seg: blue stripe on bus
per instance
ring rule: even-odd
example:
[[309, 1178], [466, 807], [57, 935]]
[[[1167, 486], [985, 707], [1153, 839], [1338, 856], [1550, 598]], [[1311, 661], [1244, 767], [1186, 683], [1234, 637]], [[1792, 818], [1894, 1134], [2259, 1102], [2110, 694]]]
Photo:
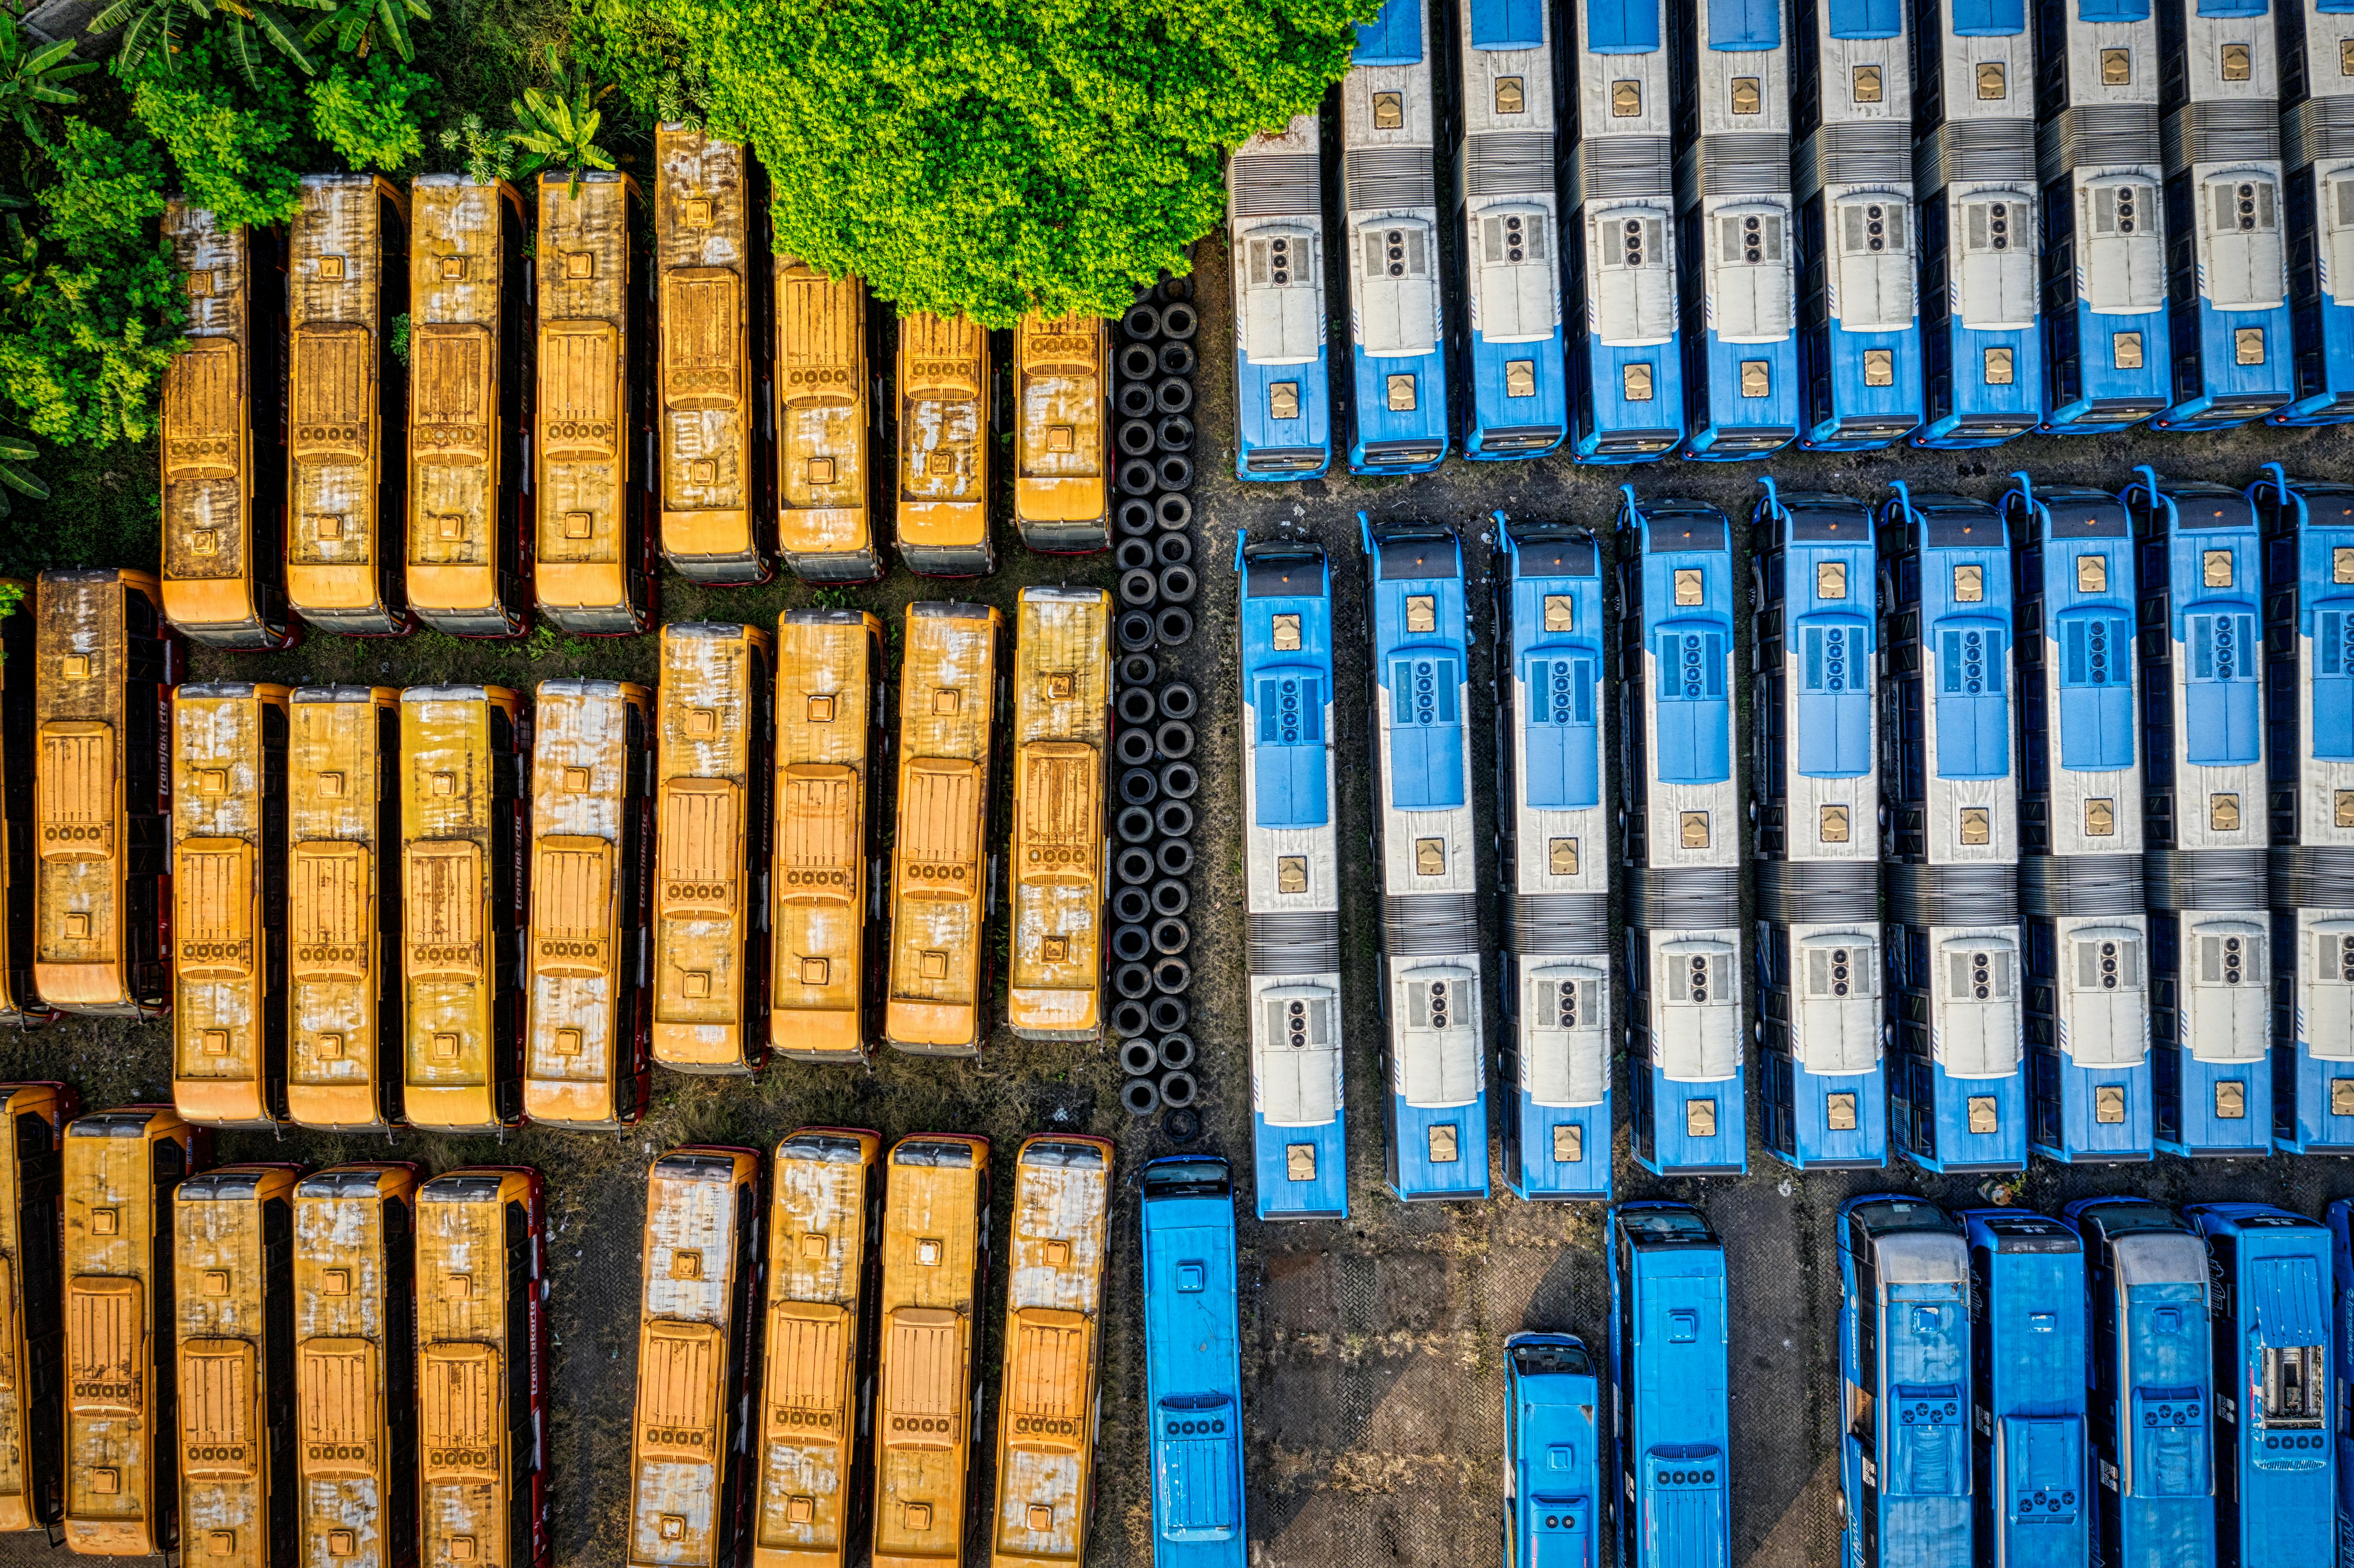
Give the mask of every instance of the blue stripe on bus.
[[1540, 48], [1543, 41], [1543, 0], [1471, 0], [1470, 42], [1474, 48], [1484, 50]]
[[1659, 0], [1591, 0], [1588, 11], [1588, 51], [1596, 54], [1641, 54], [1658, 50], [1660, 43]]
[[1780, 48], [1781, 0], [1709, 0], [1709, 46], [1715, 50], [1767, 50]]
[[1898, 37], [1902, 25], [1902, 0], [1829, 0], [1830, 36], [1839, 39], [1871, 39]]
[[1423, 54], [1420, 0], [1387, 0], [1375, 18], [1358, 25], [1352, 64], [1361, 66], [1412, 65], [1420, 61]]

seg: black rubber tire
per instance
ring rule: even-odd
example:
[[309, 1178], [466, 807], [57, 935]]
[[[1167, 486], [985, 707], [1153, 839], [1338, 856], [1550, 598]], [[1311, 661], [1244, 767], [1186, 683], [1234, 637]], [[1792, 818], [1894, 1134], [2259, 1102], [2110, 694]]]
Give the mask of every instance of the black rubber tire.
[[1158, 329], [1161, 335], [1172, 341], [1190, 341], [1198, 331], [1199, 316], [1189, 302], [1172, 302], [1159, 313]]
[[1151, 972], [1144, 964], [1136, 963], [1119, 965], [1113, 972], [1113, 988], [1123, 998], [1144, 1000], [1152, 994]]
[[1123, 765], [1140, 766], [1152, 762], [1157, 755], [1150, 730], [1126, 727], [1120, 731], [1114, 744], [1115, 758]]
[[[1155, 340], [1163, 335], [1163, 312], [1148, 302], [1140, 302], [1129, 308], [1121, 319], [1121, 331], [1124, 337], [1131, 341], [1145, 342]], [[1190, 338], [1193, 334], [1190, 331], [1184, 335]]]
[[1150, 842], [1154, 835], [1152, 830], [1153, 816], [1150, 809], [1140, 806], [1122, 808], [1115, 819], [1115, 832], [1123, 843], [1140, 844]]
[[1170, 1071], [1189, 1070], [1196, 1059], [1196, 1044], [1189, 1033], [1179, 1032], [1165, 1035], [1159, 1041], [1158, 1058], [1161, 1068]]
[[1176, 956], [1160, 958], [1150, 966], [1151, 984], [1162, 995], [1177, 995], [1189, 989], [1191, 979], [1191, 965], [1185, 959]]
[[1153, 916], [1152, 896], [1146, 886], [1132, 885], [1119, 887], [1113, 894], [1109, 902], [1113, 918], [1123, 925], [1144, 925]]
[[1142, 766], [1125, 769], [1119, 778], [1118, 789], [1119, 798], [1123, 805], [1151, 806], [1160, 797], [1159, 775], [1152, 769]]
[[1158, 692], [1157, 704], [1160, 715], [1166, 719], [1190, 721], [1198, 711], [1199, 702], [1197, 692], [1190, 683], [1182, 681], [1172, 681], [1163, 684]]
[[1162, 567], [1158, 573], [1159, 599], [1164, 606], [1184, 605], [1193, 602], [1198, 590], [1198, 577], [1191, 565], [1177, 564]]
[[1193, 510], [1190, 497], [1181, 493], [1172, 493], [1160, 495], [1153, 503], [1156, 522], [1162, 531], [1181, 530], [1190, 526], [1193, 521]]
[[1144, 962], [1156, 952], [1152, 930], [1141, 925], [1123, 924], [1114, 927], [1110, 946], [1112, 957], [1119, 963]]
[[1179, 800], [1161, 800], [1152, 809], [1156, 826], [1163, 838], [1188, 838], [1195, 827], [1195, 811], [1189, 802]]
[[1156, 473], [1163, 489], [1173, 491], [1190, 490], [1194, 476], [1193, 466], [1190, 457], [1178, 453], [1164, 453], [1158, 460]]
[[1196, 1098], [1198, 1090], [1195, 1078], [1190, 1072], [1176, 1071], [1164, 1074], [1159, 1086], [1162, 1105], [1178, 1109], [1190, 1107]]
[[1194, 853], [1189, 842], [1182, 840], [1170, 840], [1155, 846], [1154, 854], [1157, 868], [1166, 878], [1182, 878], [1189, 874], [1194, 863]]
[[1160, 791], [1162, 795], [1174, 800], [1190, 800], [1199, 789], [1199, 777], [1197, 769], [1189, 761], [1178, 760], [1163, 764], [1159, 770]]
[[1176, 916], [1185, 915], [1190, 907], [1190, 890], [1187, 883], [1176, 876], [1163, 876], [1150, 885], [1148, 901], [1151, 913], [1161, 916]]
[[1158, 662], [1148, 652], [1128, 652], [1119, 658], [1117, 669], [1119, 682], [1124, 687], [1150, 687], [1159, 679]]
[[1163, 280], [1158, 286], [1157, 297], [1163, 302], [1188, 302], [1193, 297], [1193, 281], [1189, 277], [1172, 277]]
[[1118, 1048], [1117, 1054], [1122, 1070], [1131, 1077], [1144, 1076], [1156, 1072], [1159, 1061], [1159, 1053], [1154, 1042], [1147, 1037], [1140, 1035], [1124, 1040]]
[[1188, 414], [1194, 403], [1194, 392], [1191, 380], [1183, 376], [1171, 376], [1161, 379], [1154, 387], [1154, 408], [1160, 415], [1172, 416]]
[[1144, 685], [1131, 685], [1122, 690], [1116, 700], [1116, 712], [1122, 724], [1137, 726], [1152, 725], [1159, 711], [1158, 698], [1151, 687]]
[[[1114, 399], [1116, 412], [1122, 419], [1135, 419], [1147, 418], [1158, 411], [1157, 390], [1151, 382], [1140, 378], [1123, 380]], [[1150, 350], [1141, 345], [1132, 345], [1123, 353], [1149, 354]]]
[[1151, 1028], [1163, 1034], [1184, 1029], [1190, 1021], [1190, 1004], [1182, 997], [1164, 995], [1154, 998], [1149, 1004], [1149, 1017]]
[[1128, 1079], [1121, 1091], [1121, 1103], [1134, 1117], [1150, 1118], [1161, 1109], [1160, 1092], [1153, 1080], [1145, 1076]]
[[1113, 872], [1119, 881], [1130, 886], [1141, 887], [1156, 879], [1159, 869], [1151, 851], [1141, 845], [1128, 845], [1118, 851], [1113, 857]]
[[1128, 610], [1120, 615], [1115, 624], [1119, 644], [1123, 651], [1132, 652], [1144, 652], [1153, 648], [1159, 629], [1156, 618], [1150, 610], [1140, 608]]
[[1190, 757], [1194, 749], [1195, 736], [1192, 725], [1180, 721], [1167, 721], [1156, 727], [1154, 734], [1156, 752], [1163, 760], [1180, 760]]
[[1190, 927], [1182, 917], [1169, 916], [1157, 921], [1149, 929], [1150, 947], [1156, 953], [1168, 956], [1182, 955], [1190, 948], [1191, 938]]
[[1182, 646], [1190, 641], [1195, 630], [1192, 612], [1182, 605], [1169, 605], [1161, 608], [1154, 616], [1154, 629], [1157, 641], [1164, 647], [1172, 648]]
[[1160, 535], [1153, 544], [1154, 558], [1160, 566], [1191, 565], [1194, 555], [1193, 542], [1189, 535], [1182, 532], [1170, 532]]
[[1120, 539], [1114, 548], [1114, 565], [1121, 571], [1151, 567], [1157, 564], [1156, 541], [1152, 538], [1131, 536]]
[[1182, 1145], [1193, 1141], [1201, 1132], [1202, 1121], [1200, 1114], [1190, 1107], [1165, 1110], [1161, 1122], [1162, 1132], [1174, 1143]]
[[1157, 524], [1157, 511], [1152, 503], [1142, 496], [1129, 496], [1119, 501], [1115, 512], [1116, 526], [1119, 533], [1128, 536], [1142, 535], [1152, 532]]
[[1121, 573], [1118, 586], [1119, 599], [1124, 606], [1140, 609], [1151, 606], [1156, 600], [1159, 586], [1155, 573], [1146, 569], [1140, 568]]
[[1124, 999], [1113, 1004], [1109, 1015], [1111, 1030], [1116, 1035], [1131, 1038], [1145, 1034], [1149, 1027], [1150, 1013], [1145, 1002], [1135, 999]]
[[1150, 461], [1143, 458], [1131, 458], [1120, 463], [1118, 472], [1119, 488], [1128, 495], [1147, 496], [1158, 489], [1158, 470]]
[[1133, 343], [1120, 347], [1116, 359], [1118, 380], [1126, 385], [1149, 384], [1159, 370], [1160, 351], [1150, 344]]
[[1139, 418], [1121, 420], [1117, 430], [1117, 446], [1124, 457], [1146, 457], [1159, 450], [1156, 428], [1150, 420]]
[[1159, 369], [1163, 376], [1190, 377], [1196, 368], [1197, 354], [1190, 342], [1165, 341], [1159, 346], [1157, 357]]
[[1163, 452], [1191, 452], [1195, 434], [1193, 421], [1185, 414], [1171, 413], [1160, 418], [1155, 425], [1156, 442]]

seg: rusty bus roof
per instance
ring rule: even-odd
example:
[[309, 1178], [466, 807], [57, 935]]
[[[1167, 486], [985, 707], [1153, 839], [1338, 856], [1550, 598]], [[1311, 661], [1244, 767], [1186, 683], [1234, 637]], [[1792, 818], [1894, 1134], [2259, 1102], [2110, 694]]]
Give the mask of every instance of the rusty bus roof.
[[1034, 313], [1023, 316], [1016, 334], [1016, 517], [1023, 523], [1087, 523], [1103, 520], [1108, 508], [1108, 450], [1110, 435], [1110, 323], [1087, 317], [1044, 318]]
[[866, 611], [791, 611], [779, 618], [778, 640], [771, 1033], [777, 1049], [806, 1057], [863, 1054], [865, 1032], [861, 1013], [866, 967], [868, 813], [874, 758], [869, 756], [881, 654], [881, 621]]
[[754, 307], [748, 229], [756, 216], [747, 211], [752, 185], [744, 146], [682, 124], [664, 123], [656, 127], [654, 204], [660, 323], [662, 541], [664, 551], [693, 572], [696, 563], [731, 563], [734, 569], [757, 574], [760, 554], [753, 502], [750, 326]]
[[340, 685], [300, 688], [292, 694], [288, 751], [289, 945], [288, 1109], [294, 1121], [306, 1126], [381, 1127], [384, 1094], [399, 1081], [400, 1040], [382, 1038], [386, 987], [398, 983], [398, 955], [384, 950], [376, 903], [387, 887], [398, 897], [398, 843], [384, 838], [385, 801], [398, 759], [398, 739], [387, 741], [386, 720], [398, 715], [399, 694], [396, 688]]
[[985, 1238], [978, 1224], [978, 1210], [989, 1189], [989, 1146], [984, 1139], [926, 1136], [903, 1139], [893, 1148], [884, 1229], [875, 1434], [876, 1494], [874, 1552], [877, 1565], [911, 1557], [961, 1556], [973, 1410], [970, 1397], [980, 1304], [975, 1292]]
[[294, 1288], [291, 1272], [269, 1255], [266, 1206], [289, 1203], [300, 1166], [249, 1163], [186, 1179], [176, 1190], [174, 1218], [177, 1398], [182, 1459], [179, 1488], [181, 1540], [208, 1558], [257, 1568], [269, 1561], [268, 1543], [254, 1522], [266, 1515], [270, 1408], [294, 1391], [272, 1386], [281, 1378], [292, 1381], [291, 1364], [275, 1340], [289, 1330], [272, 1306]]
[[910, 1045], [972, 1049], [987, 1031], [981, 1018], [987, 1001], [979, 992], [982, 959], [990, 767], [1002, 617], [993, 608], [920, 602], [908, 608], [903, 652], [896, 832], [894, 846], [889, 1000], [885, 1028], [887, 1038]]
[[514, 523], [500, 514], [504, 445], [500, 421], [503, 333], [528, 331], [527, 323], [504, 323], [501, 306], [507, 278], [503, 212], [522, 218], [522, 195], [507, 181], [479, 182], [459, 175], [429, 175], [415, 178], [410, 243], [412, 301], [409, 372], [408, 578], [409, 599], [422, 610], [481, 614], [500, 609], [498, 533]]
[[163, 604], [174, 623], [191, 629], [254, 627], [260, 620], [253, 580], [256, 564], [248, 506], [257, 488], [249, 411], [255, 346], [249, 340], [249, 244], [244, 228], [219, 225], [213, 214], [176, 197], [167, 201], [161, 229], [173, 247], [175, 265], [186, 279], [186, 345], [168, 363], [162, 389]]
[[[517, 1450], [508, 1403], [519, 1380], [526, 1390], [543, 1386], [535, 1338], [526, 1326], [520, 1343], [512, 1336], [506, 1202], [536, 1203], [539, 1183], [533, 1172], [482, 1168], [444, 1172], [421, 1186], [416, 1213], [417, 1319], [421, 1558], [433, 1563], [461, 1560], [459, 1543], [469, 1542], [483, 1561], [526, 1566], [533, 1559], [532, 1540], [510, 1540], [514, 1492], [532, 1485], [533, 1456]], [[508, 1375], [517, 1357], [529, 1368], [522, 1381]], [[526, 1277], [519, 1288], [535, 1292], [536, 1281]]]
[[896, 382], [900, 397], [897, 525], [903, 549], [980, 549], [987, 546], [991, 441], [986, 429], [990, 369], [987, 333], [965, 318], [911, 313], [900, 317]]
[[536, 536], [538, 599], [549, 609], [611, 609], [628, 604], [628, 578], [638, 564], [628, 558], [624, 494], [631, 478], [629, 304], [634, 247], [629, 227], [639, 187], [628, 175], [592, 171], [583, 175], [576, 198], [565, 175], [542, 175], [538, 189], [536, 461], [539, 464]]
[[1104, 906], [1107, 874], [1104, 826], [1110, 720], [1113, 599], [1106, 590], [1035, 587], [1023, 589], [1017, 605], [1015, 639], [1013, 891], [1009, 1023], [1018, 1034], [1041, 1038], [1090, 1037], [1100, 1032]]
[[779, 477], [779, 546], [787, 555], [866, 554], [874, 548], [867, 490], [870, 471], [866, 309], [864, 285], [855, 278], [835, 280], [784, 253], [775, 257], [778, 423]]

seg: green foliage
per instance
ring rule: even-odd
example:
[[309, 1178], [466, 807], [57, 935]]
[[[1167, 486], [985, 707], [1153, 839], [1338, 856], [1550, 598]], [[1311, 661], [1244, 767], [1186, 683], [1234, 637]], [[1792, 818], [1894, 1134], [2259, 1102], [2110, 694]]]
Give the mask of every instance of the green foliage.
[[443, 150], [458, 154], [467, 177], [479, 184], [514, 177], [514, 148], [508, 133], [490, 131], [479, 113], [467, 112], [460, 125], [442, 130], [438, 137]]
[[36, 144], [46, 142], [34, 116], [35, 104], [70, 105], [80, 102], [80, 94], [58, 84], [98, 69], [95, 62], [72, 60], [73, 40], [64, 38], [35, 48], [15, 13], [0, 7], [0, 113], [11, 118]]
[[48, 567], [133, 567], [154, 571], [159, 554], [160, 480], [158, 453], [152, 441], [105, 448], [68, 444], [48, 450], [42, 467], [52, 494], [38, 506], [17, 505], [9, 515], [0, 517], [0, 576], [29, 577]]
[[326, 75], [308, 87], [311, 125], [317, 136], [355, 170], [374, 170], [391, 175], [405, 171], [419, 161], [424, 150], [423, 129], [410, 101], [430, 96], [432, 81], [380, 52], [355, 69], [339, 60], [332, 64]]
[[226, 37], [209, 33], [192, 37], [173, 62], [154, 58], [137, 67], [116, 67], [131, 88], [134, 122], [163, 145], [178, 171], [178, 189], [194, 206], [212, 211], [223, 227], [284, 223], [300, 208], [300, 179], [311, 159], [308, 107], [296, 83], [279, 71], [265, 73], [260, 87], [252, 86], [228, 60]]
[[92, 34], [122, 27], [116, 48], [116, 69], [127, 72], [154, 63], [168, 73], [174, 68], [175, 57], [189, 38], [184, 19], [221, 22], [220, 37], [228, 56], [249, 84], [260, 90], [266, 82], [267, 50], [273, 49], [290, 60], [307, 77], [316, 69], [283, 16], [271, 5], [250, 0], [113, 0], [88, 26]]
[[304, 42], [313, 44], [332, 37], [339, 52], [365, 58], [378, 42], [387, 42], [404, 63], [415, 60], [415, 51], [408, 26], [408, 17], [429, 21], [433, 15], [422, 0], [294, 0], [306, 8], [328, 12], [326, 16], [311, 26], [302, 35]]
[[546, 52], [552, 80], [549, 90], [526, 89], [522, 99], [510, 104], [519, 128], [508, 138], [521, 156], [516, 164], [516, 175], [526, 178], [546, 169], [561, 169], [568, 174], [567, 199], [577, 199], [586, 169], [613, 170], [613, 159], [595, 142], [603, 116], [594, 105], [613, 90], [597, 86], [586, 69], [567, 64], [552, 45]]
[[394, 317], [390, 324], [387, 341], [387, 349], [404, 366], [409, 363], [411, 347], [412, 318], [410, 313], [403, 313]]

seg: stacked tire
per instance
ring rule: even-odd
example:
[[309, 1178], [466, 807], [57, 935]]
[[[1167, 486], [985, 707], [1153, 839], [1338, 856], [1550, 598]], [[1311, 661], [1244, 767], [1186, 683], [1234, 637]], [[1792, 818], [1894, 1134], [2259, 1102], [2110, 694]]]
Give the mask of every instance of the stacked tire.
[[1119, 599], [1111, 921], [1111, 1036], [1124, 1075], [1121, 1101], [1137, 1117], [1161, 1114], [1165, 1131], [1182, 1143], [1200, 1128], [1190, 1003], [1194, 805], [1200, 779], [1193, 759], [1198, 692], [1191, 680], [1198, 575], [1192, 502], [1196, 315], [1189, 279], [1172, 279], [1143, 293], [1121, 320], [1116, 385], [1119, 504], [1115, 549]]

